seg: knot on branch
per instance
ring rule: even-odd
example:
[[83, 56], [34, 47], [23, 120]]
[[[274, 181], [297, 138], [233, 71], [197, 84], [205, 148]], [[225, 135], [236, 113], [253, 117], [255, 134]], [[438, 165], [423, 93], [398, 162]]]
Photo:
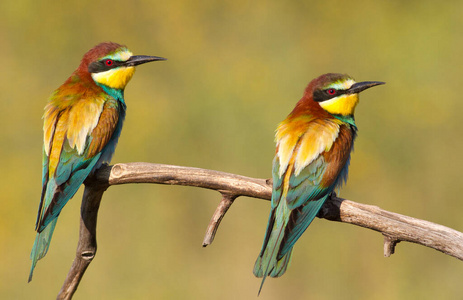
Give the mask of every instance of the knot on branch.
[[95, 254], [96, 251], [92, 250], [84, 250], [86, 251], [82, 251], [81, 254], [82, 259], [83, 259], [87, 261], [92, 261], [95, 256], [96, 252]]
[[111, 171], [111, 175], [116, 178], [119, 178], [123, 173], [124, 175], [124, 169], [123, 165], [118, 164], [114, 164], [116, 165], [113, 165]]

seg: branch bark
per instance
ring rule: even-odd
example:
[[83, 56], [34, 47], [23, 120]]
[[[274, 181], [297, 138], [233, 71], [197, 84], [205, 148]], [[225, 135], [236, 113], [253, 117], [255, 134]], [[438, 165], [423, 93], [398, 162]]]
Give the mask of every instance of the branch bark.
[[103, 185], [88, 183], [86, 181], [81, 209], [81, 213], [79, 239], [75, 258], [70, 270], [58, 295], [57, 299], [71, 299], [77, 288], [87, 268], [95, 256], [97, 248], [96, 235], [96, 227], [98, 212], [102, 197], [104, 192], [108, 186], [103, 184]]
[[[81, 211], [80, 235], [75, 259], [57, 298], [62, 299], [71, 299], [88, 266], [96, 254], [96, 223], [99, 206], [104, 192], [109, 186], [114, 185], [133, 183], [151, 183], [200, 187], [217, 191], [222, 194], [222, 198], [207, 228], [203, 246], [211, 244], [223, 217], [236, 198], [240, 196], [245, 196], [267, 200], [271, 200], [272, 186], [270, 180], [252, 178], [218, 171], [195, 168], [149, 163], [128, 163], [111, 166], [102, 166], [93, 177], [86, 179]], [[362, 204], [333, 196], [326, 202], [319, 213], [318, 217], [368, 228], [382, 233], [384, 237], [384, 255], [389, 256], [394, 253], [396, 244], [403, 241], [415, 243], [432, 248], [459, 259], [463, 261], [463, 233], [441, 225], [387, 211], [375, 206]]]

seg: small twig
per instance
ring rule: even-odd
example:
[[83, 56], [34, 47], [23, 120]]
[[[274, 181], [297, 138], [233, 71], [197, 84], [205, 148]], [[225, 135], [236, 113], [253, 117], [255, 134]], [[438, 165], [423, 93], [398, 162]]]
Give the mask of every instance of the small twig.
[[396, 245], [401, 241], [385, 234], [383, 234], [384, 238], [384, 255], [385, 257], [389, 257], [393, 254], [395, 253], [395, 249]]
[[[195, 168], [146, 163], [130, 163], [111, 166], [103, 166], [96, 172], [95, 176], [87, 180], [82, 204], [79, 242], [75, 259], [57, 299], [71, 299], [86, 269], [96, 254], [96, 222], [99, 205], [104, 191], [111, 185], [134, 183], [151, 183], [190, 186], [205, 188], [219, 191], [224, 196], [215, 212], [209, 225], [203, 245], [209, 245], [212, 241], [222, 218], [235, 199], [240, 196], [247, 196], [266, 200], [270, 200], [272, 191], [271, 181], [253, 178], [217, 171]], [[401, 241], [408, 241], [432, 248], [459, 259], [463, 261], [463, 233], [441, 225], [386, 211], [374, 206], [362, 204], [340, 198], [333, 195], [324, 205], [318, 216], [329, 220], [347, 223], [371, 229], [380, 232], [388, 238], [385, 242], [385, 255], [394, 253], [394, 245]]]
[[222, 198], [214, 213], [208, 226], [206, 232], [203, 242], [203, 247], [210, 245], [213, 241], [219, 225], [225, 214], [233, 203], [233, 202], [238, 195], [234, 195], [222, 192]]

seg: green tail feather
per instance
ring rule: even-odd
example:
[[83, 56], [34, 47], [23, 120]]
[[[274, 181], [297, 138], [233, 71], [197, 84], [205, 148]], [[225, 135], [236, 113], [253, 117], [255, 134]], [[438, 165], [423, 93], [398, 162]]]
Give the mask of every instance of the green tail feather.
[[292, 255], [292, 249], [287, 253], [279, 260], [277, 262], [274, 268], [270, 274], [268, 275], [271, 277], [279, 277], [283, 275], [286, 271], [291, 261]]
[[274, 277], [278, 277], [284, 274], [290, 262], [292, 251], [288, 251], [283, 257], [279, 258], [278, 257], [281, 244], [285, 235], [285, 230], [289, 219], [289, 215], [292, 211], [284, 204], [277, 207], [275, 212], [276, 219], [274, 224], [273, 222], [273, 228], [269, 228], [266, 230], [270, 230], [270, 235], [266, 245], [264, 244], [262, 251], [256, 261], [253, 272], [256, 277], [263, 277], [258, 294], [260, 293], [267, 276]]
[[53, 233], [57, 222], [57, 218], [50, 222], [48, 226], [41, 232], [37, 233], [35, 241], [31, 252], [31, 256], [32, 264], [28, 281], [29, 282], [32, 280], [33, 272], [38, 260], [39, 260], [45, 256], [48, 250]]
[[256, 261], [253, 272], [256, 277], [263, 278], [265, 279], [266, 276], [275, 277], [279, 277], [283, 275], [287, 269], [290, 264], [292, 255], [292, 249], [277, 261], [276, 257], [272, 260], [267, 260], [263, 261], [264, 257], [267, 253], [265, 252], [263, 256], [259, 256]]
[[[286, 271], [290, 264], [292, 255], [292, 248], [288, 253], [283, 256], [280, 260], [276, 261], [276, 258], [274, 258], [274, 262], [269, 262], [265, 267], [263, 264], [261, 255], [259, 256], [255, 264], [254, 271], [254, 275], [257, 277], [263, 277], [258, 293], [259, 296], [263, 286], [263, 285], [267, 276], [274, 277], [279, 277], [283, 275]], [[271, 264], [273, 267], [269, 270]], [[265, 271], [264, 266], [266, 269]]]

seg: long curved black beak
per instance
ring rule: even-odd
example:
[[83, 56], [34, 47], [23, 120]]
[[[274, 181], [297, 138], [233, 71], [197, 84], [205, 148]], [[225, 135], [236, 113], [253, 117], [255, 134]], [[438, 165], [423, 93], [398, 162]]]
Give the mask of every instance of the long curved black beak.
[[124, 63], [128, 66], [135, 66], [149, 62], [155, 61], [159, 61], [168, 60], [165, 58], [155, 56], [137, 55], [136, 56], [132, 56]]
[[348, 93], [350, 94], [359, 93], [371, 87], [379, 85], [385, 84], [385, 82], [373, 81], [367, 81], [363, 82], [359, 82], [354, 84], [348, 89]]

